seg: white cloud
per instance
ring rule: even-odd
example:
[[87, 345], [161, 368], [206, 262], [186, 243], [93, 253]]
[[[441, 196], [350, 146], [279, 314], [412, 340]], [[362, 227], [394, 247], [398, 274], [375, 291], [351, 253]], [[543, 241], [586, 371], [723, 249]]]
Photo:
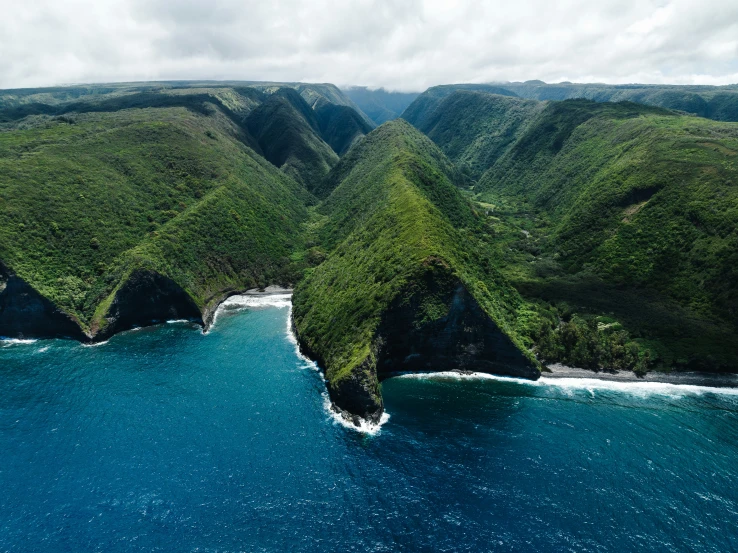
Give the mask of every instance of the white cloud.
[[167, 79], [297, 80], [371, 85], [403, 90], [420, 90], [437, 83], [518, 80], [681, 83], [724, 84], [738, 82], [738, 3], [734, 0], [558, 0], [521, 0], [516, 2], [465, 0], [406, 0], [399, 2], [368, 0], [274, 0], [270, 1], [232, 0], [0, 0], [3, 16], [0, 20], [0, 87], [40, 86], [64, 83]]

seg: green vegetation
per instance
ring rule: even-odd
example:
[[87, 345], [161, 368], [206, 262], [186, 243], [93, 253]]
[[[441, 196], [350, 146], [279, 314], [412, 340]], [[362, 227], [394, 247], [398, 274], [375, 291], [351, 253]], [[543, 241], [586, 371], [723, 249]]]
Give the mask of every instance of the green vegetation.
[[[474, 190], [479, 200], [493, 205], [492, 216], [497, 219], [498, 255], [505, 274], [526, 297], [564, 305], [563, 312], [575, 311], [591, 320], [601, 316], [613, 317], [640, 343], [641, 355], [648, 353], [651, 364], [665, 369], [685, 367], [713, 370], [735, 370], [738, 347], [738, 298], [736, 265], [738, 248], [738, 129], [733, 125], [685, 116], [634, 104], [601, 104], [578, 100], [550, 104], [531, 123], [513, 147], [483, 176]], [[561, 343], [551, 349], [543, 357], [574, 362], [570, 353], [560, 353]], [[607, 366], [592, 347], [592, 357], [586, 366]], [[551, 318], [554, 332], [563, 331], [556, 325], [569, 320], [560, 313]]]
[[692, 86], [644, 85], [635, 84], [625, 85], [587, 84], [570, 83], [548, 84], [541, 81], [530, 81], [523, 83], [507, 83], [503, 86], [521, 97], [539, 100], [589, 99], [599, 102], [618, 102], [627, 101], [676, 110], [720, 121], [738, 121], [738, 86]]
[[323, 104], [315, 110], [319, 125], [321, 136], [330, 147], [340, 156], [347, 152], [350, 148], [373, 129], [355, 110], [349, 107], [333, 104]]
[[230, 291], [273, 282], [291, 283], [298, 277], [291, 256], [301, 246], [300, 226], [307, 214], [304, 206], [307, 192], [244, 145], [242, 129], [212, 103], [194, 111], [178, 107], [149, 108], [26, 119], [0, 133], [0, 259], [21, 278], [77, 321], [87, 333], [105, 327], [104, 313], [114, 291], [138, 268], [150, 270], [175, 280], [204, 312]]
[[[342, 160], [328, 179], [330, 194], [317, 211], [322, 218], [316, 237], [328, 256], [323, 263], [310, 271], [296, 290], [294, 298], [294, 322], [302, 343], [324, 364], [330, 389], [339, 386], [342, 380], [356, 377], [357, 371], [369, 373], [361, 381], [376, 381], [376, 365], [381, 347], [377, 342], [379, 325], [391, 305], [409, 299], [416, 291], [415, 284], [429, 280], [455, 279], [461, 282], [505, 336], [527, 356], [527, 351], [517, 333], [517, 309], [521, 299], [495, 269], [479, 244], [485, 229], [478, 216], [453, 184], [459, 175], [446, 157], [426, 138], [399, 119], [384, 125], [369, 135]], [[425, 301], [419, 319], [426, 323], [444, 316], [450, 307], [431, 299]]]
[[254, 137], [266, 159], [302, 184], [308, 191], [318, 184], [338, 161], [338, 155], [320, 138], [320, 126], [315, 113], [294, 89], [284, 88], [274, 93], [262, 104], [251, 112], [245, 122], [250, 134]]
[[[33, 308], [49, 316], [40, 334], [69, 317], [88, 336], [100, 339], [120, 329], [180, 312], [206, 323], [214, 307], [231, 292], [270, 284], [295, 284], [294, 323], [302, 346], [324, 366], [331, 398], [348, 411], [375, 417], [382, 411], [378, 380], [397, 369], [473, 368], [536, 378], [540, 363], [635, 371], [685, 369], [736, 371], [738, 361], [738, 126], [643, 104], [678, 105], [649, 87], [639, 103], [578, 100], [539, 102], [490, 85], [436, 86], [414, 100], [404, 114], [424, 135], [401, 119], [376, 128], [332, 85], [172, 83], [0, 92], [0, 331], [23, 310], [9, 295], [40, 297]], [[732, 88], [690, 91], [730, 116]], [[124, 311], [131, 297], [142, 304]], [[525, 83], [537, 91], [546, 83]]]
[[460, 84], [456, 85], [443, 85], [432, 87], [428, 89], [411, 103], [402, 114], [402, 118], [412, 123], [417, 128], [431, 128], [430, 120], [438, 117], [436, 111], [438, 107], [444, 99], [458, 91], [465, 91], [480, 92], [497, 95], [515, 97], [516, 94], [504, 88], [498, 86], [479, 84]]
[[408, 121], [434, 141], [456, 164], [469, 177], [476, 180], [502, 156], [518, 139], [534, 116], [543, 109], [544, 104], [534, 101], [473, 91], [460, 90], [443, 97], [435, 106], [431, 112], [408, 110], [405, 117]]
[[[735, 264], [738, 195], [735, 191], [738, 129], [734, 126], [635, 103], [600, 103], [584, 100], [542, 103], [458, 90], [438, 102], [433, 99], [431, 112], [418, 111], [416, 122], [471, 179], [479, 178], [470, 193], [493, 227], [488, 247], [495, 252], [496, 265], [528, 302], [533, 316], [523, 337], [534, 345], [540, 359], [596, 368], [736, 370], [738, 345], [738, 309]], [[611, 339], [623, 346], [612, 349]], [[423, 95], [414, 104], [423, 106]]]

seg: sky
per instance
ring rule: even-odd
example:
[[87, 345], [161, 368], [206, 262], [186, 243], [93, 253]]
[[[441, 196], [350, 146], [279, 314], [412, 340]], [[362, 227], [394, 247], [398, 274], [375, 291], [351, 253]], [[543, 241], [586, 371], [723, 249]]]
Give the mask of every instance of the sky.
[[0, 88], [34, 87], [77, 83], [191, 79], [212, 79], [329, 82], [342, 86], [361, 85], [404, 91], [419, 91], [436, 84], [463, 82], [498, 82], [524, 80], [624, 83], [721, 84], [738, 83], [738, 0], [492, 0], [336, 0], [61, 0], [0, 0]]

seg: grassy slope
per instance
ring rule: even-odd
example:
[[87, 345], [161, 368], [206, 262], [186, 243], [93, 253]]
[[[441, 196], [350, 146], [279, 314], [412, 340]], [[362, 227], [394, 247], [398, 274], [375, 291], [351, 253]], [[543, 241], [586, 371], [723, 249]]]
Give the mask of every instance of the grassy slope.
[[476, 180], [502, 156], [518, 139], [534, 116], [543, 109], [544, 103], [482, 92], [460, 90], [452, 93], [442, 99], [430, 114], [418, 114], [409, 121], [434, 141], [448, 157], [456, 163], [465, 174]]
[[307, 215], [301, 199], [303, 189], [241, 143], [241, 129], [213, 106], [205, 108], [209, 115], [182, 108], [136, 109], [19, 121], [18, 128], [0, 131], [0, 258], [22, 278], [89, 329], [99, 307], [135, 266], [150, 267], [177, 281], [202, 308], [222, 292], [247, 286], [294, 279], [289, 256], [300, 243], [300, 222]]
[[529, 294], [543, 296], [552, 301], [565, 301], [593, 314], [610, 315], [625, 323], [663, 366], [687, 366], [712, 369], [736, 369], [738, 314], [737, 264], [738, 240], [738, 128], [734, 125], [678, 115], [634, 104], [598, 104], [581, 100], [550, 104], [509, 152], [481, 180], [476, 190], [483, 201], [493, 205], [502, 229], [506, 222], [527, 229], [531, 237], [521, 240], [519, 229], [507, 234], [506, 248], [519, 251], [517, 258], [506, 252], [508, 276]]
[[516, 94], [504, 88], [498, 86], [479, 84], [457, 84], [453, 85], [442, 85], [429, 88], [424, 93], [419, 96], [406, 108], [401, 117], [412, 124], [417, 128], [426, 128], [430, 126], [429, 121], [439, 116], [436, 112], [444, 99], [454, 93], [461, 90], [515, 97]]
[[520, 298], [504, 281], [478, 249], [477, 233], [482, 230], [477, 216], [452, 183], [457, 176], [452, 165], [432, 143], [404, 121], [398, 120], [384, 125], [370, 134], [341, 161], [330, 175], [328, 188], [335, 187], [320, 208], [323, 223], [316, 233], [328, 254], [326, 261], [308, 273], [296, 290], [294, 298], [294, 320], [302, 341], [324, 362], [328, 380], [334, 382], [350, 376], [357, 367], [371, 365], [374, 336], [384, 311], [410, 284], [436, 265], [445, 266], [462, 280], [486, 311], [515, 342], [519, 343], [515, 329]]
[[347, 152], [353, 145], [373, 129], [353, 108], [332, 104], [325, 104], [315, 109], [321, 136], [330, 147], [340, 156]]

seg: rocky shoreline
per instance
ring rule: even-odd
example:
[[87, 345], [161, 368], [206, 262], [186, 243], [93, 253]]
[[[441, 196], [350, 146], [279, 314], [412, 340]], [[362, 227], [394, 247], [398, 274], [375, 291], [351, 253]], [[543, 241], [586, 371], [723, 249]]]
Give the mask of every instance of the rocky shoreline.
[[567, 366], [559, 364], [553, 364], [548, 366], [541, 376], [549, 379], [566, 378], [595, 379], [620, 382], [649, 382], [701, 386], [738, 388], [738, 374], [691, 372], [664, 372], [652, 371], [643, 376], [639, 376], [630, 371], [595, 371]]

